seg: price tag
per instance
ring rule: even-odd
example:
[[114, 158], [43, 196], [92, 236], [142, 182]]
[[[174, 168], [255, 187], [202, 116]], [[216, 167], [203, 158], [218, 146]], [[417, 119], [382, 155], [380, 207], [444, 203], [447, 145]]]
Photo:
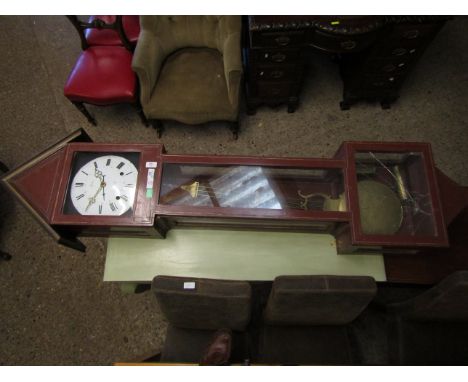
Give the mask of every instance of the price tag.
[[157, 168], [157, 162], [146, 162], [146, 168]]
[[184, 282], [184, 289], [187, 289], [191, 290], [195, 289], [196, 285], [196, 283], [194, 282]]
[[146, 188], [148, 189], [152, 189], [153, 187], [154, 179], [155, 169], [152, 169], [152, 168], [148, 170], [147, 181]]

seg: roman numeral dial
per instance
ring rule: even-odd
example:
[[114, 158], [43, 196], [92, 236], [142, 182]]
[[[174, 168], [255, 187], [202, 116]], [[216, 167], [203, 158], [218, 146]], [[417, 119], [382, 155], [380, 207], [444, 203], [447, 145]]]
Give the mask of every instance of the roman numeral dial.
[[138, 170], [132, 162], [124, 156], [126, 154], [118, 155], [105, 154], [94, 158], [76, 170], [69, 184], [69, 188], [68, 197], [77, 213], [83, 215], [108, 216], [119, 216], [124, 214], [132, 208], [135, 200], [136, 188], [138, 177]]

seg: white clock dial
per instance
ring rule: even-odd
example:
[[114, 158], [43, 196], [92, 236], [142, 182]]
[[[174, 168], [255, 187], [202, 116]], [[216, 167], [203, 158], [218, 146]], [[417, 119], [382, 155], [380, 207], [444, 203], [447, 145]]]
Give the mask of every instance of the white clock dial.
[[133, 207], [137, 182], [138, 171], [131, 161], [123, 157], [115, 155], [104, 155], [90, 161], [79, 169], [75, 175], [70, 186], [70, 197], [74, 206], [80, 215], [87, 215], [118, 216], [123, 214]]

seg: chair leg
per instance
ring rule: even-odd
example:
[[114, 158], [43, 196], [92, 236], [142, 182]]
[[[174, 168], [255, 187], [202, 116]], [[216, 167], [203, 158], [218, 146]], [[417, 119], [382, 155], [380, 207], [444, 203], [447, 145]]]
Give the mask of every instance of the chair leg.
[[231, 131], [233, 135], [234, 140], [236, 140], [238, 139], [239, 127], [239, 120], [233, 122], [229, 122], [229, 128]]
[[87, 119], [92, 125], [97, 126], [97, 123], [94, 117], [91, 115], [82, 102], [72, 102], [75, 106]]
[[6, 173], [10, 170], [9, 169], [4, 163], [0, 161], [0, 172], [5, 173]]
[[143, 124], [147, 127], [151, 126], [150, 125], [144, 113], [140, 104], [135, 104], [137, 105], [134, 105], [141, 120]]
[[8, 261], [12, 259], [11, 255], [2, 251], [0, 251], [0, 260]]
[[164, 130], [164, 128], [163, 124], [161, 120], [151, 120], [151, 124], [153, 128], [157, 131], [158, 137], [159, 138], [161, 138]]

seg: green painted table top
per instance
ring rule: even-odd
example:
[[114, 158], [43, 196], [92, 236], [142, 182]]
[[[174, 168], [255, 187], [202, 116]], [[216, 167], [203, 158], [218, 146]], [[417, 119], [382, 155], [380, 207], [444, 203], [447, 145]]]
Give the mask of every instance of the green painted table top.
[[336, 253], [335, 239], [331, 235], [323, 234], [280, 232], [261, 232], [226, 230], [190, 229], [173, 229], [168, 232], [166, 239], [122, 238], [109, 238], [104, 276], [104, 281], [133, 282], [149, 282], [157, 275], [164, 275], [254, 281], [270, 281], [280, 275], [372, 275], [376, 281], [386, 281], [384, 263], [382, 254], [355, 254], [345, 255]]

